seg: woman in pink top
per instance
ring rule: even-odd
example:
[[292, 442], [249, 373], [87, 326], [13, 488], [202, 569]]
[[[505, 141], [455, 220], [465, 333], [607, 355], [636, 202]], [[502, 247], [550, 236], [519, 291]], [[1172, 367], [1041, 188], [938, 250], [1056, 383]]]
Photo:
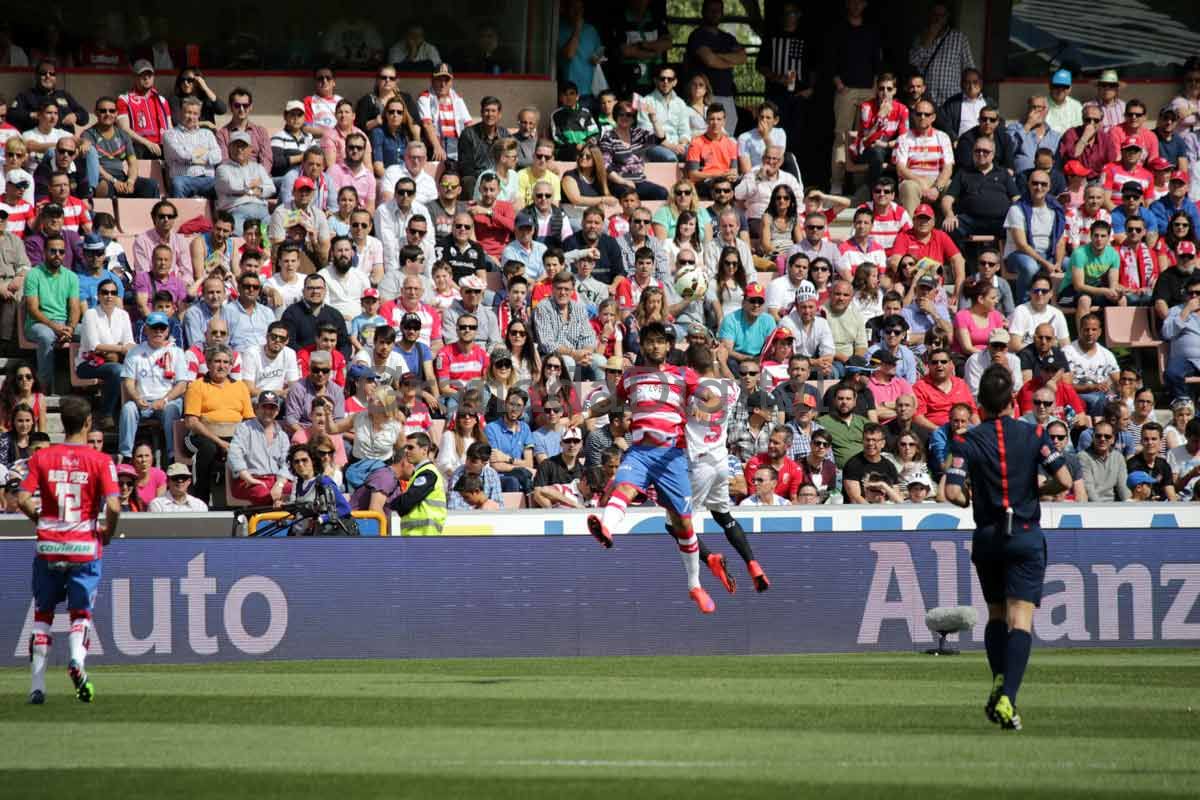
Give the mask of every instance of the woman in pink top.
[[963, 289], [964, 295], [971, 303], [970, 307], [957, 312], [954, 317], [955, 335], [955, 350], [968, 357], [977, 351], [986, 349], [989, 336], [993, 330], [1005, 327], [1005, 318], [996, 309], [999, 302], [999, 292], [986, 280], [972, 280], [967, 282]]
[[153, 450], [148, 443], [142, 442], [135, 447], [132, 458], [132, 463], [136, 473], [136, 492], [144, 507], [148, 506], [154, 498], [165, 494], [167, 481], [165, 471], [153, 466]]

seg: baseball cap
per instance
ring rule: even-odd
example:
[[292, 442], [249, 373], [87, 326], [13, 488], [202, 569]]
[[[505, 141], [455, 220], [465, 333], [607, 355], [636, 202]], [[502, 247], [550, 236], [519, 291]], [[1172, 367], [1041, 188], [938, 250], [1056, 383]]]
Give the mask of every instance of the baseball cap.
[[923, 470], [919, 472], [915, 472], [908, 476], [905, 485], [910, 487], [914, 485], [920, 485], [931, 491], [934, 489], [931, 479]]
[[625, 366], [623, 359], [619, 356], [614, 355], [608, 358], [605, 363], [605, 370], [619, 370], [624, 372]]
[[136, 478], [137, 476], [137, 472], [133, 465], [128, 463], [117, 465], [116, 472], [118, 478], [125, 476]]
[[563, 408], [563, 402], [557, 397], [553, 396], [546, 399], [542, 406], [544, 411], [553, 410], [561, 411]]
[[573, 441], [582, 441], [583, 437], [580, 428], [576, 427], [568, 427], [563, 433], [560, 439], [561, 442]]
[[1068, 176], [1072, 176], [1085, 177], [1091, 173], [1082, 162], [1077, 159], [1072, 159], [1065, 164], [1062, 171]]
[[1143, 470], [1135, 470], [1127, 475], [1127, 487], [1131, 489], [1139, 485], [1143, 485], [1148, 484], [1152, 485], [1157, 483], [1157, 480], [1149, 473]]
[[1120, 84], [1117, 71], [1113, 69], [1105, 69], [1100, 74], [1097, 80], [1097, 84]]
[[281, 404], [279, 395], [273, 391], [265, 390], [260, 393], [257, 399], [257, 405], [261, 406], [270, 405], [279, 408]]
[[424, 326], [422, 319], [417, 313], [409, 312], [403, 315], [400, 325], [401, 328], [410, 327], [414, 326], [419, 329]]
[[303, 189], [308, 189], [312, 190], [315, 189], [315, 185], [311, 178], [306, 175], [299, 175], [295, 180], [293, 184], [293, 191], [297, 191]]
[[526, 212], [522, 211], [516, 215], [515, 226], [516, 228], [527, 227], [536, 227], [536, 222], [533, 216]]
[[992, 331], [988, 338], [989, 345], [999, 343], [1008, 344], [1010, 340], [1010, 336], [1007, 330], [1003, 328], [997, 328]]
[[486, 288], [486, 283], [476, 275], [470, 274], [463, 277], [459, 280], [459, 286], [463, 289], [477, 291], [484, 291]]
[[895, 365], [899, 362], [896, 357], [891, 351], [884, 349], [879, 349], [871, 354], [870, 359], [872, 366], [876, 363], [891, 365]]
[[1140, 197], [1144, 194], [1144, 190], [1141, 184], [1136, 181], [1127, 181], [1122, 184], [1121, 191], [1122, 196]]
[[166, 470], [166, 474], [168, 478], [183, 477], [192, 477], [191, 469], [188, 465], [176, 462], [171, 464]]
[[1141, 144], [1135, 136], [1128, 136], [1122, 141], [1121, 148], [1122, 150], [1129, 149], [1142, 149]]
[[923, 286], [929, 288], [937, 288], [938, 284], [936, 277], [932, 275], [927, 274], [920, 277], [917, 282], [917, 286]]
[[1189, 183], [1189, 177], [1187, 173], [1181, 170], [1174, 170], [1169, 179], [1170, 182], [1175, 182], [1177, 181], [1185, 183]]
[[1196, 248], [1194, 243], [1188, 240], [1184, 240], [1177, 243], [1175, 251], [1177, 255], [1196, 255]]
[[356, 362], [351, 364], [347, 370], [347, 378], [352, 381], [357, 381], [365, 379], [372, 379], [375, 374], [373, 369], [368, 365]]
[[305, 107], [303, 102], [299, 100], [289, 100], [285, 105], [285, 114], [295, 111], [305, 111]]
[[863, 356], [856, 355], [849, 358], [845, 363], [845, 368], [847, 372], [873, 373], [876, 369], [871, 366]]
[[709, 331], [705, 326], [699, 323], [692, 323], [688, 326], [687, 333], [688, 336], [703, 336], [708, 337]]
[[363, 291], [362, 295], [362, 299], [379, 299], [379, 293], [377, 289], [373, 288], [368, 288]]
[[82, 246], [84, 251], [91, 252], [98, 252], [102, 253], [106, 249], [107, 245], [103, 237], [95, 233], [89, 233], [84, 237]]
[[1172, 170], [1174, 166], [1172, 162], [1160, 156], [1158, 156], [1147, 161], [1147, 165], [1150, 170], [1155, 172], [1168, 170]]
[[29, 172], [22, 169], [15, 169], [5, 172], [5, 178], [8, 183], [28, 185], [32, 183], [33, 179]]
[[1066, 69], [1059, 69], [1052, 74], [1050, 81], [1050, 86], [1063, 86], [1070, 87], [1072, 84], [1072, 75], [1070, 71]]
[[229, 146], [237, 143], [252, 144], [252, 140], [249, 134], [243, 131], [238, 131], [230, 135], [228, 142]]
[[1175, 411], [1182, 408], [1193, 408], [1195, 403], [1189, 398], [1184, 397], [1175, 399], [1170, 405], [1170, 410]]
[[148, 72], [153, 73], [155, 72], [154, 66], [149, 60], [143, 59], [138, 59], [132, 65], [132, 70], [133, 74], [138, 75]]
[[917, 206], [913, 214], [913, 218], [924, 216], [932, 218], [935, 216], [932, 208], [928, 203], [923, 203]]
[[432, 77], [436, 78], [439, 77], [448, 77], [452, 78], [453, 76], [451, 68], [449, 64], [443, 62], [439, 64], [433, 73]]
[[800, 412], [810, 412], [816, 409], [817, 402], [816, 398], [812, 395], [805, 391], [796, 393], [793, 405], [793, 410]]
[[762, 286], [754, 282], [746, 287], [744, 295], [746, 299], [755, 298], [762, 299], [766, 297]]
[[170, 321], [167, 315], [162, 312], [156, 311], [150, 313], [146, 318], [145, 323], [146, 327], [170, 327]]
[[747, 399], [747, 408], [761, 408], [772, 409], [776, 406], [773, 396], [765, 391], [759, 390], [750, 394]]
[[806, 280], [801, 281], [795, 293], [795, 302], [800, 303], [818, 299], [819, 296], [813, 284]]
[[503, 346], [497, 346], [490, 351], [489, 356], [489, 360], [493, 362], [504, 359], [512, 360], [512, 355], [508, 348]]

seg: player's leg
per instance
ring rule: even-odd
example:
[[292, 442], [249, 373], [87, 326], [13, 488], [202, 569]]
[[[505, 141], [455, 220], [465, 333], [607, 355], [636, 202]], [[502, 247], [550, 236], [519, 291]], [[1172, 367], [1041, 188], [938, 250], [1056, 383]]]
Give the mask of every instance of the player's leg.
[[[716, 492], [721, 482], [721, 476], [717, 466], [708, 461], [701, 460], [690, 465], [689, 475], [692, 493], [692, 509], [710, 507], [709, 502]], [[728, 571], [727, 562], [723, 554], [711, 551], [705, 544], [703, 538], [695, 531], [699, 547], [698, 555], [700, 563], [707, 566], [712, 574], [719, 580], [727, 591], [732, 594], [736, 592], [736, 582]], [[667, 532], [675, 537], [675, 530], [668, 522]]]
[[76, 689], [77, 698], [83, 702], [91, 702], [95, 694], [93, 685], [86, 672], [86, 657], [91, 631], [92, 609], [101, 574], [101, 563], [97, 560], [81, 564], [67, 574], [67, 598], [71, 624], [68, 641], [69, 645], [68, 673]]
[[1003, 728], [1021, 730], [1021, 720], [1016, 711], [1016, 700], [1029, 659], [1032, 645], [1032, 622], [1034, 610], [1041, 600], [1046, 564], [1046, 544], [1040, 529], [1035, 529], [1027, 534], [1011, 537], [1004, 547], [1008, 561], [1005, 571], [1006, 618], [1008, 629], [1005, 650], [1004, 678], [1000, 697], [996, 705], [996, 712]]
[[[770, 583], [761, 566], [755, 558], [753, 551], [747, 539], [743, 528], [728, 510], [718, 510], [710, 508], [710, 512], [714, 520], [721, 526], [726, 538], [742, 558], [746, 565], [755, 585], [756, 591], [761, 592], [768, 590]], [[726, 483], [725, 492], [728, 498], [728, 487]]]
[[699, 576], [700, 566], [698, 541], [691, 522], [691, 489], [686, 458], [683, 450], [673, 449], [659, 454], [652, 480], [661, 502], [668, 511], [668, 518], [674, 533], [687, 576], [689, 594], [703, 613], [712, 613], [715, 609], [715, 604], [700, 585]]
[[631, 448], [624, 456], [612, 482], [614, 488], [607, 500], [601, 515], [590, 514], [587, 518], [587, 526], [590, 533], [607, 549], [613, 546], [612, 533], [620, 524], [627, 512], [628, 506], [647, 484], [648, 472], [646, 457], [641, 448]]
[[35, 558], [33, 563], [32, 586], [35, 614], [29, 645], [31, 672], [31, 688], [29, 702], [38, 706], [45, 701], [45, 675], [52, 643], [51, 629], [54, 619], [56, 606], [65, 596], [62, 573], [49, 569], [44, 559]]

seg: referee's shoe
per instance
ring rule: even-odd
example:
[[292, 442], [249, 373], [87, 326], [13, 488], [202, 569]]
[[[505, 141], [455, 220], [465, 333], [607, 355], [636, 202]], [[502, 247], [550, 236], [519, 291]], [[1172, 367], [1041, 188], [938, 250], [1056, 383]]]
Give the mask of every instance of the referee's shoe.
[[1005, 695], [1001, 695], [995, 706], [994, 712], [1003, 730], [1022, 730], [1021, 718], [1017, 713], [1009, 698]]

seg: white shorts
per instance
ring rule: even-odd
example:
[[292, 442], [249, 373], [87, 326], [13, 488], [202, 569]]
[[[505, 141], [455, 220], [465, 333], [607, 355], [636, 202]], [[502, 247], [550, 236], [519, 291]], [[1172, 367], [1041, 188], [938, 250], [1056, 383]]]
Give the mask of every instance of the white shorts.
[[712, 512], [730, 512], [733, 506], [729, 492], [728, 465], [723, 462], [718, 464], [708, 459], [701, 459], [690, 464], [690, 479], [694, 510], [706, 509]]

